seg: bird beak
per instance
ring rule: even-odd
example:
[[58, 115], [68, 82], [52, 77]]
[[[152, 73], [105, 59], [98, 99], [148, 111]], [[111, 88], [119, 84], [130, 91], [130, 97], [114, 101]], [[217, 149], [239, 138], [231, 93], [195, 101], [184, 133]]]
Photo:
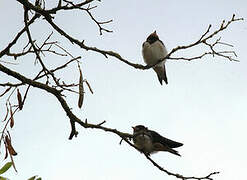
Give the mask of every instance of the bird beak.
[[157, 34], [156, 31], [156, 30], [152, 33]]
[[132, 126], [132, 129], [135, 130], [135, 127]]

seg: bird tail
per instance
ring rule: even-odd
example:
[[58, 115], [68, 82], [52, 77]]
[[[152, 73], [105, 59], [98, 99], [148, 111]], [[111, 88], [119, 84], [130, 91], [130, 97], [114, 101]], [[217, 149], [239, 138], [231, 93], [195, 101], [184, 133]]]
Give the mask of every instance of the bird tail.
[[182, 156], [177, 152], [179, 151], [173, 150], [175, 149], [168, 148], [168, 150], [167, 151], [175, 155], [180, 156]]
[[161, 85], [162, 85], [162, 80], [164, 80], [167, 85], [168, 83], [166, 72], [165, 63], [163, 67], [162, 66], [158, 66], [154, 67], [154, 69], [157, 74], [158, 79]]

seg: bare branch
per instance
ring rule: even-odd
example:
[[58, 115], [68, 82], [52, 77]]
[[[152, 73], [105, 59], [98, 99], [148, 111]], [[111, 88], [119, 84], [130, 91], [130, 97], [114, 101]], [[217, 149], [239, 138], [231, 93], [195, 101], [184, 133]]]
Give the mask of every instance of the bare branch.
[[27, 27], [31, 25], [39, 16], [40, 15], [35, 15], [25, 26], [16, 36], [13, 40], [14, 41], [10, 42], [8, 46], [0, 52], [0, 58], [4, 55], [5, 55], [9, 52], [11, 47], [15, 44], [16, 44], [17, 41], [24, 32], [26, 31]]
[[156, 167], [160, 170], [164, 172], [168, 175], [174, 176], [179, 179], [186, 180], [192, 179], [197, 180], [212, 180], [211, 176], [214, 175], [219, 174], [219, 172], [213, 172], [207, 175], [208, 176], [200, 177], [196, 177], [192, 176], [190, 177], [186, 177], [182, 175], [175, 173], [173, 173], [165, 169], [160, 166], [153, 160], [148, 155], [144, 154], [149, 161]]
[[[106, 57], [110, 56], [114, 57], [128, 65], [138, 69], [143, 69], [141, 70], [149, 69], [153, 67], [157, 64], [165, 60], [166, 59], [175, 58], [170, 56], [178, 51], [188, 49], [192, 47], [194, 47], [201, 44], [205, 44], [205, 45], [210, 47], [211, 51], [211, 52], [206, 54], [216, 55], [227, 59], [232, 61], [236, 61], [236, 59], [234, 59], [230, 56], [228, 56], [218, 53], [217, 52], [214, 48], [214, 47], [217, 43], [215, 45], [211, 44], [210, 45], [207, 41], [225, 29], [232, 23], [234, 22], [243, 20], [243, 18], [235, 18], [235, 15], [232, 16], [231, 20], [229, 20], [225, 25], [225, 21], [223, 21], [220, 27], [215, 31], [211, 33], [210, 34], [211, 25], [209, 25], [207, 29], [203, 35], [196, 41], [195, 42], [188, 45], [182, 46], [178, 46], [170, 51], [166, 57], [160, 60], [156, 63], [152, 65], [147, 65], [145, 66], [140, 64], [136, 64], [121, 57], [118, 53], [111, 51], [102, 50], [95, 47], [90, 47], [85, 45], [83, 40], [82, 43], [78, 40], [69, 35], [55, 24], [52, 20], [52, 18], [46, 11], [42, 11], [40, 12], [55, 30], [73, 43], [77, 44], [80, 47], [86, 50], [89, 50], [100, 53]], [[189, 60], [194, 59], [192, 60], [203, 58], [200, 56], [196, 56], [199, 58], [193, 58], [195, 57], [189, 58], [184, 58], [181, 60]], [[29, 7], [34, 10], [36, 9], [31, 7]]]

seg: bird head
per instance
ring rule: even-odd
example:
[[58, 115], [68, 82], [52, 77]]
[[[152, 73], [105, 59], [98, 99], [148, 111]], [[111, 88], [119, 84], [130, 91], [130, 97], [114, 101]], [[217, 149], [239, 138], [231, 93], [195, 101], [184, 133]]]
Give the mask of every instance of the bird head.
[[148, 130], [148, 128], [142, 125], [138, 125], [134, 127], [133, 128], [132, 126], [133, 130], [134, 133]]
[[158, 40], [159, 40], [159, 38], [156, 32], [156, 30], [148, 36], [146, 41], [150, 43], [151, 44]]

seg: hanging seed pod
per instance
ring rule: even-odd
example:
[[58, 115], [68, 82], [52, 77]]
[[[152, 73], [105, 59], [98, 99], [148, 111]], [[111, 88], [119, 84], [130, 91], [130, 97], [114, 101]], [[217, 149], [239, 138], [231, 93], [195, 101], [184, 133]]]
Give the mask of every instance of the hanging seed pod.
[[8, 151], [6, 143], [5, 146], [5, 155], [4, 160], [7, 159], [8, 155]]
[[79, 96], [78, 103], [78, 107], [81, 108], [83, 103], [84, 97], [84, 91], [83, 82], [83, 78], [82, 73], [80, 67], [79, 68], [80, 75], [79, 82]]
[[14, 119], [13, 115], [12, 106], [10, 104], [10, 127], [13, 128], [14, 124]]
[[5, 141], [7, 145], [7, 148], [10, 154], [11, 155], [16, 156], [17, 154], [17, 153], [14, 149], [11, 143], [11, 141], [8, 136], [5, 136]]
[[6, 107], [7, 111], [4, 119], [3, 122], [6, 121], [9, 113], [9, 109], [6, 103]]
[[19, 89], [17, 89], [17, 96], [19, 108], [21, 111], [23, 107], [22, 97], [19, 91]]

